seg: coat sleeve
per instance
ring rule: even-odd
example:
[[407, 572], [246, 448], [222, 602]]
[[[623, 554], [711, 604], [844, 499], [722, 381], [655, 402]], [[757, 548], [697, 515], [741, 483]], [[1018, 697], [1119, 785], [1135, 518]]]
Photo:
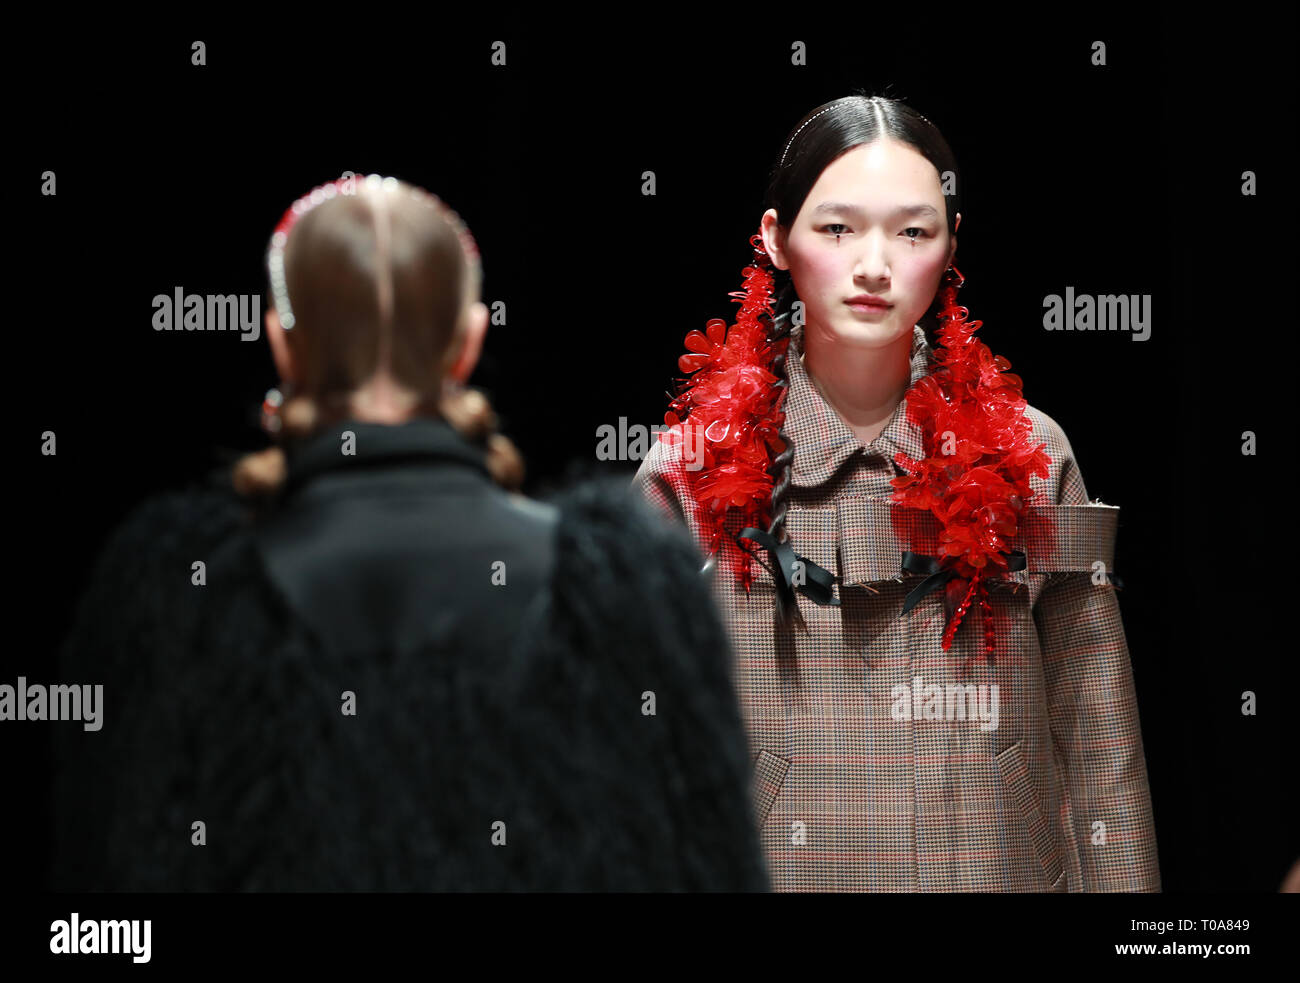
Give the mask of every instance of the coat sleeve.
[[682, 460], [678, 446], [656, 440], [642, 462], [633, 480], [633, 486], [638, 494], [666, 519], [689, 526], [695, 532], [686, 508], [694, 502], [690, 489], [689, 475]]
[[52, 880], [55, 891], [151, 890], [169, 886], [162, 873], [166, 866], [163, 847], [176, 837], [188, 844], [188, 819], [169, 810], [160, 791], [188, 769], [186, 740], [189, 720], [173, 697], [175, 684], [192, 653], [193, 629], [201, 595], [193, 563], [205, 560], [239, 525], [243, 515], [236, 497], [210, 478], [207, 483], [156, 495], [133, 508], [115, 528], [99, 550], [59, 653], [59, 674], [62, 681], [103, 686], [98, 731], [66, 727], [56, 729], [53, 783]]
[[524, 709], [521, 753], [537, 764], [523, 771], [544, 778], [524, 810], [531, 815], [544, 803], [548, 817], [537, 833], [569, 845], [559, 869], [531, 872], [528, 879], [579, 890], [766, 891], [770, 883], [750, 807], [747, 738], [730, 675], [730, 639], [699, 572], [695, 549], [685, 531], [664, 521], [620, 480], [602, 481], [574, 489], [559, 501], [556, 571], [549, 609], [548, 650], [530, 656], [529, 664], [510, 674], [522, 684], [528, 699], [511, 701], [513, 706], [564, 706], [564, 726], [543, 715], [530, 725]]
[[[632, 482], [632, 487], [636, 494], [670, 525], [684, 527], [695, 550], [697, 571], [707, 556], [707, 550], [702, 544], [710, 538], [704, 531], [704, 523], [707, 517], [695, 498], [693, 483], [699, 473], [687, 465], [681, 444], [656, 441], [643, 460]], [[722, 553], [730, 563], [739, 559], [739, 549], [724, 536], [721, 545]], [[739, 523], [734, 523], [729, 529], [739, 531]]]
[[[1035, 610], [1045, 674], [1052, 738], [1064, 778], [1082, 872], [1082, 890], [1089, 892], [1157, 892], [1161, 886], [1151, 800], [1131, 662], [1114, 585], [1094, 582], [1094, 576], [1084, 572], [1052, 573]], [[1055, 495], [1057, 505], [1090, 507], [1082, 476], [1065, 433], [1048, 417], [1049, 443], [1061, 463]], [[1099, 544], [1099, 551], [1113, 556], [1112, 544]]]

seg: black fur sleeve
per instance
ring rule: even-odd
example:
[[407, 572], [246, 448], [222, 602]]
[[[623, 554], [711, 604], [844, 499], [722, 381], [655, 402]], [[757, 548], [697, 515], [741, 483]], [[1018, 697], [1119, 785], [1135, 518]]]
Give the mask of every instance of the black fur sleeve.
[[78, 602], [59, 654], [58, 677], [61, 683], [103, 685], [98, 731], [63, 722], [54, 729], [52, 886], [57, 890], [109, 890], [139, 885], [131, 844], [149, 840], [164, 821], [156, 787], [187, 768], [180, 740], [182, 704], [173, 689], [196, 655], [193, 644], [195, 620], [204, 606], [206, 588], [195, 583], [195, 561], [208, 561], [216, 549], [237, 535], [244, 521], [244, 509], [231, 489], [215, 478], [206, 483], [157, 495], [134, 508], [115, 528], [95, 559], [88, 585]]
[[567, 789], [555, 812], [533, 832], [569, 844], [569, 867], [546, 872], [566, 887], [626, 890], [762, 891], [768, 884], [748, 797], [749, 757], [740, 712], [730, 678], [730, 641], [699, 571], [696, 550], [684, 531], [664, 521], [622, 482], [599, 481], [573, 489], [560, 499], [557, 563], [544, 646], [525, 653], [511, 678], [518, 682], [522, 725], [534, 786], [532, 803], [539, 812], [548, 801], [547, 788]]

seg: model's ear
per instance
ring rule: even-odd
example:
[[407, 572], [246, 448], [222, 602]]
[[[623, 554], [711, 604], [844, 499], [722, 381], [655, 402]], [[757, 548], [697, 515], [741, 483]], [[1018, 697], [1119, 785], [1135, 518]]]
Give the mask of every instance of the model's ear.
[[952, 265], [953, 260], [957, 247], [957, 239], [956, 232], [959, 228], [961, 219], [961, 214], [959, 211], [954, 218], [954, 232], [951, 238], [950, 250], [948, 260], [948, 265]]
[[276, 310], [272, 307], [268, 307], [264, 317], [266, 335], [271, 347], [274, 362], [281, 380], [289, 385], [295, 383], [296, 368], [286, 333], [282, 326]]
[[481, 302], [475, 302], [471, 306], [466, 318], [466, 327], [459, 350], [451, 356], [452, 362], [447, 371], [449, 376], [461, 383], [466, 383], [474, 369], [480, 356], [489, 318], [489, 312], [487, 306]]
[[788, 270], [790, 265], [785, 250], [785, 238], [778, 223], [778, 215], [775, 209], [768, 209], [764, 214], [761, 221], [761, 233], [764, 244], [775, 267], [781, 270]]

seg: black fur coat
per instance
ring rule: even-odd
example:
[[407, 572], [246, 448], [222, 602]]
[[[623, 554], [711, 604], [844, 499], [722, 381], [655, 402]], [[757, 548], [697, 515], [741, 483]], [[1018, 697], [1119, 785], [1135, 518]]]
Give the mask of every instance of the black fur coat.
[[[134, 511], [111, 536], [65, 643], [59, 675], [65, 682], [104, 683], [103, 729], [57, 728], [53, 885], [54, 890], [297, 891], [678, 891], [767, 890], [768, 881], [750, 811], [748, 751], [731, 683], [728, 637], [697, 575], [698, 559], [684, 532], [661, 523], [623, 482], [574, 486], [554, 499], [551, 572], [506, 633], [493, 608], [459, 596], [427, 599], [442, 614], [417, 620], [420, 632], [379, 632], [364, 646], [340, 644], [347, 631], [330, 626], [346, 603], [315, 595], [318, 620], [273, 576], [259, 539], [266, 513], [251, 511], [220, 473], [203, 486], [155, 497]], [[377, 469], [353, 468], [333, 486], [333, 506], [403, 473], [408, 489], [379, 508], [420, 510], [472, 548], [477, 533], [428, 478], [444, 465], [427, 459], [414, 485], [404, 460]], [[392, 566], [444, 562], [415, 543], [393, 551]], [[503, 496], [473, 469], [462, 472], [474, 495]], [[195, 584], [194, 561], [206, 557], [206, 584]], [[316, 532], [317, 541], [345, 525], [336, 520]], [[349, 576], [365, 577], [364, 563], [353, 558]], [[450, 570], [443, 593], [454, 594], [458, 574]], [[291, 514], [291, 501], [271, 513]]]

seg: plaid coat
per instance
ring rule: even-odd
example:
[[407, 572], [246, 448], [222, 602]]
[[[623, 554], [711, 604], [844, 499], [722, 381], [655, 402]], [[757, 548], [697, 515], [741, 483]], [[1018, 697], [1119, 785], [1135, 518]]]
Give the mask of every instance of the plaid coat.
[[[792, 329], [785, 428], [795, 448], [786, 524], [793, 550], [836, 575], [839, 606], [821, 606], [797, 593], [808, 633], [778, 628], [773, 577], [757, 561], [749, 594], [719, 564], [711, 586], [732, 637], [734, 676], [754, 759], [753, 800], [773, 888], [779, 891], [941, 891], [1090, 892], [1160, 890], [1156, 843], [1133, 676], [1111, 572], [1119, 508], [1090, 501], [1066, 435], [1055, 421], [1031, 405], [1026, 412], [1053, 462], [1048, 479], [1033, 478], [1034, 493], [1014, 547], [1027, 553], [1027, 565], [989, 593], [997, 639], [993, 665], [979, 655], [979, 607], [970, 610], [947, 651], [940, 646], [945, 623], [942, 590], [930, 592], [904, 617], [904, 598], [925, 575], [901, 571], [902, 550], [937, 556], [937, 522], [930, 514], [891, 504], [895, 451], [923, 456], [921, 429], [907, 420], [904, 400], [880, 435], [866, 447], [820, 395], [802, 365], [802, 330]], [[676, 446], [656, 442], [634, 478], [635, 486], [666, 515], [686, 524], [703, 543], [688, 470]], [[920, 326], [913, 328], [912, 381], [933, 369], [933, 353]], [[733, 537], [744, 525], [734, 513], [726, 528]], [[723, 538], [728, 561], [740, 555], [733, 541]]]

